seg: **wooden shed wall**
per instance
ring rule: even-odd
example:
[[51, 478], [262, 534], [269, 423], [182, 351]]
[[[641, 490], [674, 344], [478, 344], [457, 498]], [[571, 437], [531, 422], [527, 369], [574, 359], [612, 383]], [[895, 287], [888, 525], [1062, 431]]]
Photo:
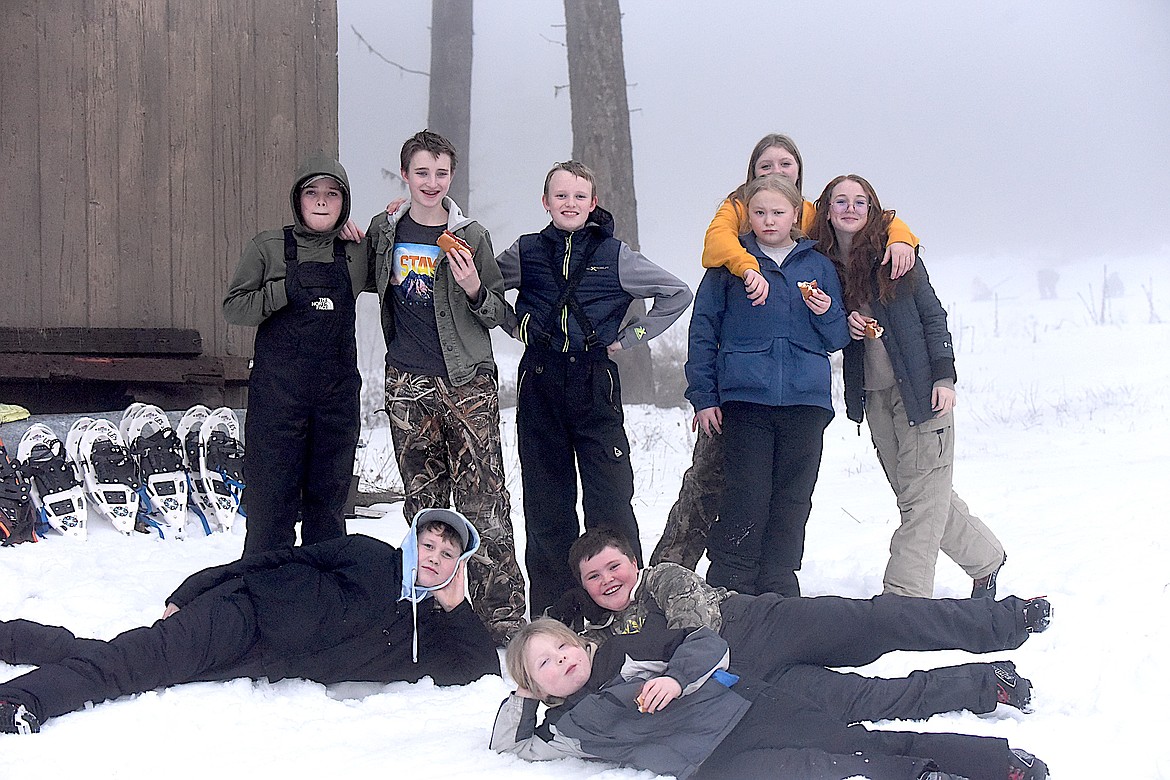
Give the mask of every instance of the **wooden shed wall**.
[[219, 307], [244, 243], [257, 232], [290, 222], [288, 192], [298, 160], [315, 150], [337, 155], [337, 0], [4, 0], [0, 5], [0, 153], [6, 203], [0, 210], [0, 326], [195, 328], [202, 334], [205, 355], [243, 355], [251, 352], [252, 330], [225, 325]]

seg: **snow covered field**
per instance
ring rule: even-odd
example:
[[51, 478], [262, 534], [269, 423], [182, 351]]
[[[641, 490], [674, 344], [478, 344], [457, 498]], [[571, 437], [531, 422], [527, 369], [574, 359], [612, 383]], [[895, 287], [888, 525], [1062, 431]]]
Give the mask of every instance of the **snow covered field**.
[[[1170, 686], [1163, 668], [1170, 642], [1170, 533], [1165, 482], [1170, 460], [1170, 323], [1151, 323], [1151, 313], [1170, 320], [1170, 253], [1134, 260], [1096, 259], [1061, 266], [1056, 300], [1038, 299], [1035, 265], [995, 258], [940, 259], [928, 267], [950, 315], [960, 370], [956, 489], [1004, 542], [1011, 557], [1000, 578], [1000, 594], [1048, 595], [1056, 609], [1052, 628], [1009, 655], [1035, 684], [1034, 714], [1003, 708], [990, 715], [944, 714], [924, 722], [879, 724], [891, 727], [1003, 736], [1045, 759], [1057, 780], [1106, 777], [1170, 778], [1170, 761], [1157, 746], [1170, 729]], [[509, 685], [497, 677], [462, 688], [393, 684], [368, 692], [333, 690], [305, 681], [201, 683], [127, 698], [53, 720], [35, 737], [0, 736], [0, 776], [109, 778], [388, 777], [428, 775], [446, 778], [650, 778], [650, 774], [576, 761], [531, 764], [487, 750], [490, 722]], [[57, 537], [0, 551], [0, 619], [25, 618], [68, 626], [79, 634], [105, 638], [160, 617], [164, 598], [190, 572], [237, 558], [244, 538], [238, 534], [167, 543], [148, 536], [124, 538], [97, 522], [84, 544]], [[868, 597], [878, 592], [897, 510], [868, 441], [841, 413], [828, 430], [801, 578], [805, 593]], [[646, 551], [654, 547], [694, 442], [683, 409], [627, 408], [637, 478], [636, 505]], [[963, 661], [964, 653], [894, 653], [863, 671], [884, 676]], [[396, 505], [385, 518], [355, 520], [350, 529], [397, 543], [406, 529]], [[520, 547], [523, 535], [512, 414], [506, 413], [503, 431]], [[943, 559], [937, 577], [936, 596], [966, 596], [971, 584], [957, 567]], [[1100, 303], [1105, 265], [1123, 281], [1124, 293]], [[0, 664], [0, 679], [27, 669]], [[980, 285], [999, 294], [973, 301]]]

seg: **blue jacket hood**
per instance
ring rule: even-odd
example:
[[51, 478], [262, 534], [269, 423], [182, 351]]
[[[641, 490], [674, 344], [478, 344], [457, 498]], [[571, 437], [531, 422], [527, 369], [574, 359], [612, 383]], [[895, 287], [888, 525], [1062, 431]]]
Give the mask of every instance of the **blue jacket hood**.
[[467, 560], [477, 551], [480, 545], [480, 537], [473, 524], [457, 511], [447, 509], [432, 508], [419, 511], [401, 545], [402, 557], [402, 583], [400, 599], [418, 603], [430, 596], [434, 591], [446, 586], [455, 575], [458, 566], [444, 582], [432, 587], [423, 587], [416, 584], [418, 565], [418, 548], [417, 529], [427, 522], [436, 520], [446, 523], [456, 530], [460, 537], [466, 539], [465, 549], [460, 558], [460, 562]]

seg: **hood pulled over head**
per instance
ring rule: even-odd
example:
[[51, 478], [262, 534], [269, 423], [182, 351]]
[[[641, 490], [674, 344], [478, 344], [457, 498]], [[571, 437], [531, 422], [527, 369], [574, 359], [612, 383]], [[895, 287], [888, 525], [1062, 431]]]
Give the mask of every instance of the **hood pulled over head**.
[[350, 217], [351, 199], [349, 180], [346, 171], [339, 161], [323, 155], [315, 155], [305, 159], [298, 168], [293, 186], [290, 192], [290, 202], [296, 230], [302, 233], [316, 233], [305, 225], [300, 208], [300, 194], [302, 189], [310, 183], [324, 176], [336, 180], [340, 185], [343, 197], [342, 209], [338, 221], [328, 235], [331, 238], [337, 235]]
[[417, 586], [418, 554], [418, 529], [430, 522], [439, 521], [451, 527], [457, 534], [463, 545], [463, 551], [459, 558], [460, 562], [467, 560], [479, 549], [480, 539], [477, 529], [460, 513], [450, 509], [432, 508], [418, 512], [401, 546], [402, 554], [402, 588], [400, 598], [417, 603], [428, 597], [434, 591], [446, 586], [455, 575], [458, 565], [444, 582], [432, 587]]

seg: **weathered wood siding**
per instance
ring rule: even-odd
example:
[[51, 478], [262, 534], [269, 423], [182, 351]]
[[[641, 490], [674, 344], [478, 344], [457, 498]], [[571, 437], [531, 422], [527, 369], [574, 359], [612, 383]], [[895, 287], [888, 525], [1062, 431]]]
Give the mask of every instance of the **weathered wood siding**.
[[219, 307], [244, 243], [257, 232], [290, 222], [288, 192], [298, 160], [317, 149], [337, 155], [337, 0], [4, 0], [0, 5], [0, 176], [6, 197], [0, 216], [0, 327], [136, 327], [197, 329], [208, 355], [250, 354], [253, 330], [226, 326]]

